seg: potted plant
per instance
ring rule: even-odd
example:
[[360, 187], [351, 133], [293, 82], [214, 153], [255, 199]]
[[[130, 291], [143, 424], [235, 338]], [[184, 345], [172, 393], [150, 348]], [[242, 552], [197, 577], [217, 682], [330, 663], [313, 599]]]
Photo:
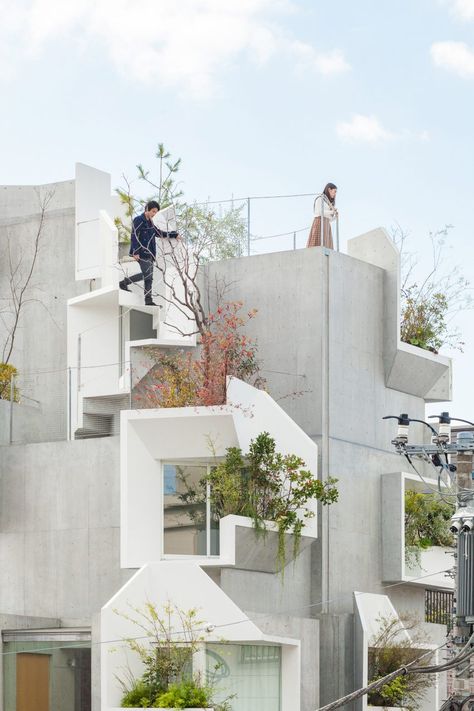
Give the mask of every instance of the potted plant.
[[411, 569], [411, 573], [415, 574], [421, 565], [421, 552], [435, 546], [452, 547], [455, 539], [449, 529], [451, 516], [454, 512], [454, 506], [435, 495], [421, 493], [410, 489], [405, 492], [405, 561], [407, 568]]
[[126, 644], [140, 659], [143, 669], [142, 675], [138, 678], [131, 676], [126, 680], [120, 680], [123, 691], [120, 707], [136, 710], [146, 708], [188, 709], [203, 711], [229, 711], [229, 699], [216, 705], [213, 700], [215, 690], [209, 681], [204, 681], [199, 673], [193, 671], [193, 657], [203, 645], [205, 639], [199, 632], [205, 627], [205, 623], [199, 620], [195, 608], [184, 612], [169, 602], [160, 610], [152, 602], [147, 602], [143, 608], [132, 607], [133, 616], [115, 611], [142, 631], [139, 636], [126, 639]]
[[[419, 621], [413, 617], [405, 617], [402, 622], [397, 618], [379, 618], [379, 630], [369, 649], [369, 679], [371, 683], [389, 674], [420, 657], [420, 651], [426, 644], [426, 640], [423, 634], [419, 629]], [[372, 709], [380, 709], [387, 711], [391, 709], [411, 711], [417, 711], [420, 702], [425, 692], [433, 683], [434, 675], [426, 674], [408, 674], [398, 677], [368, 694], [368, 706]], [[420, 660], [420, 664], [427, 663], [426, 659]]]
[[185, 477], [181, 479], [184, 490], [178, 497], [189, 506], [188, 514], [195, 524], [204, 526], [203, 513], [208, 485], [210, 485], [211, 515], [217, 524], [221, 518], [231, 514], [252, 518], [254, 530], [265, 535], [267, 522], [275, 522], [278, 532], [278, 568], [283, 572], [286, 562], [285, 534], [293, 535], [293, 556], [297, 556], [305, 520], [314, 517], [314, 512], [309, 503], [317, 499], [323, 504], [330, 504], [338, 500], [338, 491], [335, 485], [337, 480], [330, 478], [324, 483], [314, 477], [301, 458], [293, 454], [283, 455], [277, 452], [274, 438], [267, 432], [263, 432], [250, 442], [248, 453], [244, 455], [241, 449], [236, 447], [228, 448], [225, 459], [217, 462], [208, 476], [203, 477], [197, 485], [189, 485]]

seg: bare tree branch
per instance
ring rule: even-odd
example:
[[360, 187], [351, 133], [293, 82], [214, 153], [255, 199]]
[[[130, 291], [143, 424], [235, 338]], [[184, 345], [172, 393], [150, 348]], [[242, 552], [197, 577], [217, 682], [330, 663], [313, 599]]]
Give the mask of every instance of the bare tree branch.
[[25, 262], [24, 254], [20, 251], [15, 260], [12, 253], [11, 242], [8, 238], [7, 245], [9, 273], [10, 307], [9, 311], [12, 316], [12, 321], [7, 330], [7, 335], [2, 350], [2, 363], [8, 364], [14, 349], [15, 341], [23, 309], [32, 299], [28, 296], [36, 266], [44, 232], [47, 210], [54, 196], [54, 190], [49, 190], [42, 196], [38, 191], [39, 208], [40, 208], [38, 224], [33, 242], [32, 256], [24, 274], [23, 266]]

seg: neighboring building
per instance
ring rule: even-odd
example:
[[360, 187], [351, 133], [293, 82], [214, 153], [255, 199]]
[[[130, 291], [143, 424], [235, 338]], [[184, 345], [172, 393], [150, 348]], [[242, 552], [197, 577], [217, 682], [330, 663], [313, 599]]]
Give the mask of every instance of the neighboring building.
[[[110, 711], [118, 707], [121, 693], [115, 676], [124, 659], [108, 649], [130, 633], [130, 625], [113, 611], [151, 599], [160, 604], [171, 599], [183, 608], [197, 606], [210, 626], [205, 645], [216, 656], [226, 640], [227, 686], [238, 693], [234, 711], [310, 711], [366, 683], [368, 651], [379, 617], [414, 612], [424, 619], [426, 596], [452, 592], [453, 580], [442, 573], [453, 564], [446, 551], [428, 550], [418, 571], [406, 567], [404, 552], [404, 490], [425, 486], [391, 450], [392, 425], [381, 417], [402, 412], [423, 419], [425, 404], [451, 398], [451, 360], [399, 342], [399, 253], [381, 228], [348, 241], [348, 255], [321, 248], [248, 257], [207, 264], [202, 279], [225, 279], [230, 297], [258, 310], [247, 331], [257, 339], [269, 395], [233, 379], [230, 383], [227, 404], [221, 408], [145, 409], [138, 393], [153, 373], [153, 349], [196, 348], [196, 339], [177, 334], [178, 311], [143, 306], [139, 286], [128, 294], [117, 287], [124, 272], [137, 266], [121, 259], [113, 219], [120, 211], [107, 174], [78, 164], [75, 181], [56, 184], [35, 279], [36, 300], [24, 313], [12, 362], [19, 370], [20, 403], [0, 402], [0, 512], [0, 621], [3, 632], [3, 711], [25, 711], [25, 690], [37, 683], [37, 711]], [[257, 540], [248, 520], [229, 515], [214, 529], [206, 513], [204, 529], [192, 525], [179, 498], [178, 467], [196, 476], [212, 464], [207, 438], [211, 436], [218, 457], [230, 446], [247, 447], [251, 438], [268, 429], [281, 452], [300, 454], [316, 477], [339, 479], [339, 503], [321, 509], [305, 529], [298, 557], [288, 562], [284, 578], [277, 572], [275, 532]], [[27, 257], [36, 222], [34, 188], [0, 188], [0, 252], [9, 238]], [[433, 711], [445, 694], [445, 679], [439, 678], [425, 699], [422, 711]], [[434, 647], [443, 642], [446, 628], [429, 617], [424, 626]], [[11, 281], [8, 261], [0, 260], [0, 296]], [[257, 700], [262, 673], [268, 681], [263, 699]], [[366, 708], [365, 698], [354, 709]]]

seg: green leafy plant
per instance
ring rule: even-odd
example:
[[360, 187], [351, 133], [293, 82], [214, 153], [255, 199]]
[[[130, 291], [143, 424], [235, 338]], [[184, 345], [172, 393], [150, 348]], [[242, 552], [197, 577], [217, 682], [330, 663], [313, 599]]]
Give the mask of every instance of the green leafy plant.
[[[401, 619], [397, 618], [378, 618], [379, 630], [369, 649], [369, 684], [387, 675], [420, 657], [428, 641], [420, 628], [420, 622], [414, 617], [407, 616]], [[417, 711], [420, 702], [425, 692], [433, 684], [433, 675], [425, 674], [409, 674], [397, 677], [387, 684], [368, 694], [368, 701], [370, 705], [379, 706], [401, 706], [411, 711]], [[420, 660], [419, 665], [427, 664], [429, 660], [425, 659]]]
[[171, 205], [175, 206], [178, 231], [183, 239], [191, 246], [198, 244], [205, 247], [200, 251], [201, 261], [207, 261], [242, 256], [247, 234], [247, 226], [242, 214], [243, 206], [236, 207], [232, 206], [223, 213], [219, 213], [207, 204], [186, 203], [183, 199], [184, 195], [177, 181], [182, 162], [180, 158], [174, 159], [163, 143], [159, 143], [155, 155], [157, 165], [155, 173], [140, 164], [136, 166], [138, 180], [147, 189], [147, 195], [142, 197], [132, 194], [132, 186], [129, 180], [124, 177], [124, 185], [115, 190], [125, 208], [126, 221], [118, 217], [114, 219], [119, 232], [119, 239], [127, 244], [130, 240], [131, 224], [132, 217], [139, 211], [143, 210], [145, 203], [151, 200], [157, 200], [162, 209]]
[[191, 708], [207, 708], [211, 706], [212, 702], [212, 689], [197, 684], [195, 680], [184, 680], [178, 683], [171, 684], [166, 692], [158, 695], [156, 699], [156, 706], [159, 708], [174, 708], [178, 709]]
[[450, 519], [454, 512], [454, 506], [444, 501], [438, 496], [434, 494], [426, 494], [408, 489], [405, 493], [405, 560], [408, 565], [419, 564], [421, 551], [433, 546], [439, 546], [448, 547], [453, 545], [455, 539], [449, 529]]
[[[245, 456], [240, 448], [228, 448], [225, 459], [214, 466], [209, 476], [204, 477], [196, 486], [190, 486], [183, 480], [186, 491], [179, 496], [183, 502], [190, 505], [189, 516], [202, 516], [202, 505], [206, 500], [206, 487], [210, 483], [211, 514], [216, 521], [230, 514], [246, 516], [252, 518], [255, 529], [260, 532], [266, 532], [266, 520], [275, 522], [278, 529], [278, 560], [280, 571], [285, 569], [285, 534], [293, 534], [293, 548], [294, 558], [298, 554], [304, 523], [315, 515], [310, 503], [317, 499], [325, 506], [338, 500], [337, 480], [332, 478], [324, 482], [314, 478], [313, 474], [305, 468], [305, 462], [295, 454], [284, 455], [276, 451], [275, 441], [268, 432], [263, 432], [250, 442], [249, 451]], [[193, 506], [201, 503], [201, 507]]]
[[462, 269], [459, 265], [446, 267], [446, 249], [451, 226], [447, 225], [442, 229], [429, 234], [432, 259], [428, 273], [420, 273], [417, 256], [406, 251], [407, 234], [399, 226], [393, 233], [393, 239], [401, 253], [401, 270], [402, 274], [401, 297], [401, 312], [400, 335], [402, 341], [436, 353], [443, 347], [447, 347], [462, 351], [464, 343], [461, 339], [461, 333], [455, 322], [455, 317], [459, 313], [472, 308], [474, 304], [469, 280], [464, 276]]
[[[0, 363], [0, 399], [9, 400], [11, 399], [12, 390], [11, 385], [12, 381], [18, 374], [18, 370], [13, 365], [5, 363]], [[18, 388], [14, 383], [13, 392], [13, 400], [18, 403], [20, 400], [20, 393]]]
[[114, 611], [139, 629], [137, 637], [125, 639], [127, 646], [139, 657], [144, 669], [143, 674], [137, 679], [131, 676], [126, 680], [120, 680], [123, 690], [121, 708], [204, 708], [213, 707], [215, 711], [230, 711], [229, 702], [230, 697], [216, 705], [211, 701], [214, 692], [211, 675], [207, 683], [203, 683], [199, 674], [193, 674], [192, 662], [193, 656], [204, 644], [205, 638], [201, 633], [206, 624], [199, 619], [196, 608], [184, 611], [171, 603], [166, 603], [160, 610], [154, 603], [148, 602], [141, 608], [131, 606], [131, 614]]

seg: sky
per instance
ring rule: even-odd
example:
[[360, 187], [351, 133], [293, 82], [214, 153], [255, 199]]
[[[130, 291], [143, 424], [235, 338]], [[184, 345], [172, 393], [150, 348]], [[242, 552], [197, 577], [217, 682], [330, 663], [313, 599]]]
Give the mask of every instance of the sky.
[[[220, 200], [250, 196], [279, 195], [319, 192], [328, 180], [337, 183], [342, 249], [348, 239], [380, 225], [390, 231], [398, 224], [408, 233], [408, 250], [419, 254], [420, 275], [430, 262], [429, 233], [452, 224], [442, 269], [461, 265], [467, 278], [474, 284], [473, 214], [474, 100], [474, 0], [332, 0], [80, 0], [0, 0], [0, 184], [36, 184], [73, 178], [76, 160], [110, 172], [113, 186], [121, 185], [123, 173], [133, 179], [137, 162], [156, 172], [154, 153], [159, 141], [183, 161], [179, 177], [188, 200]], [[258, 237], [297, 230], [296, 244], [303, 247], [311, 220], [311, 198], [251, 201], [251, 232]], [[454, 356], [454, 402], [443, 408], [436, 404], [430, 411], [449, 409], [452, 414], [474, 421], [474, 311], [459, 317], [465, 348]], [[292, 236], [254, 241], [252, 251], [271, 251], [292, 246]]]

